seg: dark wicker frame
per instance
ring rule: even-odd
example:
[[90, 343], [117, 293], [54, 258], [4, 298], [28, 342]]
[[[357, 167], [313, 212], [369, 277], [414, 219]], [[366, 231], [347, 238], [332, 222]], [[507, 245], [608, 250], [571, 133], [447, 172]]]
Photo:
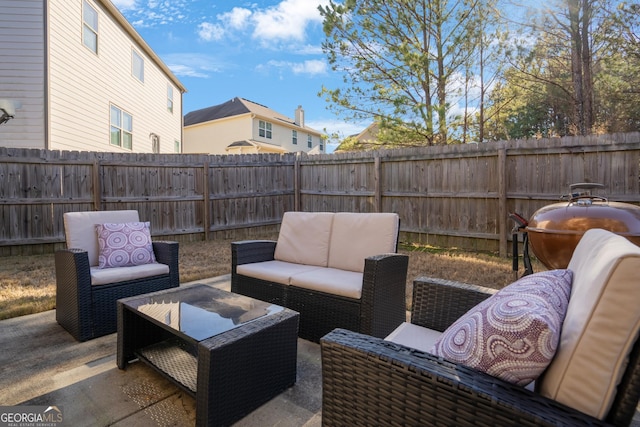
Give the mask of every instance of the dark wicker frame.
[[[322, 423], [327, 426], [358, 425], [445, 425], [468, 426], [526, 426], [629, 425], [636, 410], [640, 393], [640, 339], [635, 345], [612, 407], [605, 421], [601, 421], [531, 391], [477, 371], [431, 355], [377, 338], [344, 330], [336, 329], [321, 339], [323, 394]], [[494, 291], [470, 285], [423, 277], [414, 281], [412, 323], [441, 331], [478, 302], [487, 297]]]
[[[185, 364], [183, 359], [169, 357], [173, 368], [181, 371], [181, 375], [194, 376], [196, 389], [190, 389], [181, 384], [171, 373], [163, 372], [151, 362], [152, 367], [196, 399], [196, 426], [229, 426], [295, 384], [297, 377], [297, 338], [299, 314], [290, 310], [285, 310], [259, 318], [238, 327], [198, 342], [154, 320], [149, 320], [127, 304], [132, 298], [118, 300], [117, 366], [121, 369], [126, 369], [128, 363], [137, 358], [137, 352], [166, 340], [173, 339], [188, 347], [192, 346], [195, 350], [193, 365]], [[213, 288], [216, 293], [226, 296], [226, 291]], [[151, 295], [163, 295], [167, 292], [156, 292]]]
[[267, 281], [244, 276], [237, 273], [237, 265], [274, 260], [276, 241], [261, 240], [232, 242], [232, 276], [231, 291], [287, 307], [300, 313], [300, 327], [299, 336], [304, 339], [318, 342], [321, 337], [336, 328], [344, 328], [378, 337], [384, 337], [406, 319], [406, 279], [408, 264], [408, 256], [399, 254], [386, 254], [370, 257], [365, 260], [362, 291], [362, 295], [359, 300]]
[[91, 282], [89, 261], [87, 252], [81, 249], [70, 249], [60, 250], [55, 253], [56, 285], [56, 320], [62, 326], [78, 341], [84, 341], [115, 332], [117, 324], [116, 301], [119, 299], [179, 286], [179, 275], [178, 256], [179, 246], [178, 242], [164, 242], [158, 241], [153, 243], [154, 252], [157, 262], [167, 264], [170, 269], [170, 273], [151, 277], [96, 286], [92, 286]]

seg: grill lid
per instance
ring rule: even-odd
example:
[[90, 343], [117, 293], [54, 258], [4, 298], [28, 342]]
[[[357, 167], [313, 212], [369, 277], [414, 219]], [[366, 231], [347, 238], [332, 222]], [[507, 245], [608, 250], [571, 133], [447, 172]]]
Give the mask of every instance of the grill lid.
[[[578, 183], [571, 186], [571, 194], [567, 197], [569, 201], [552, 204], [542, 207], [533, 214], [526, 228], [533, 251], [537, 258], [546, 266], [551, 269], [558, 268], [566, 268], [577, 244], [586, 230], [594, 228], [601, 228], [628, 238], [632, 242], [640, 246], [640, 207], [632, 204], [617, 202], [610, 202], [604, 197], [591, 195], [591, 190], [595, 188], [603, 188], [602, 184], [588, 183]], [[581, 188], [587, 190], [583, 192], [574, 191]]]

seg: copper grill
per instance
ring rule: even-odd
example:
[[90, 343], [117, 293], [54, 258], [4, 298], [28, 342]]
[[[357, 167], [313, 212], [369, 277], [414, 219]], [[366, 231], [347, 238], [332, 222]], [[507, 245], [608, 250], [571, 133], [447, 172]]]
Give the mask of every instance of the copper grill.
[[548, 269], [566, 268], [577, 244], [586, 230], [594, 228], [602, 228], [623, 236], [640, 246], [640, 207], [628, 203], [612, 202], [603, 197], [592, 195], [591, 190], [598, 188], [603, 188], [603, 184], [587, 183], [579, 183], [571, 185], [571, 194], [565, 197], [567, 201], [544, 206], [533, 214], [525, 228], [533, 253]]

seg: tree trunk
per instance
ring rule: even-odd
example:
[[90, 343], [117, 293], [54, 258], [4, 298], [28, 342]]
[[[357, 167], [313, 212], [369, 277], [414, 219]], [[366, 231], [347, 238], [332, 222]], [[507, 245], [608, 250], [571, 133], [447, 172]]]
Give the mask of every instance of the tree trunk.
[[479, 129], [478, 142], [483, 144], [484, 140], [484, 103], [485, 99], [484, 74], [484, 32], [481, 33], [479, 48], [479, 61], [480, 89], [479, 118]]
[[576, 132], [581, 135], [585, 135], [584, 110], [584, 99], [583, 86], [582, 63], [583, 58], [582, 51], [582, 38], [580, 28], [581, 25], [580, 14], [582, 0], [568, 0], [569, 16], [570, 33], [571, 51], [571, 65], [572, 85], [574, 92], [574, 115], [573, 120], [576, 127]]
[[[422, 88], [424, 93], [426, 118], [425, 119], [425, 127], [428, 137], [428, 145], [433, 145], [434, 141], [433, 114], [431, 87], [431, 81], [430, 60], [424, 65], [424, 79], [422, 83]], [[423, 10], [423, 26], [422, 30], [423, 44], [423, 52], [429, 52], [430, 46], [430, 35], [427, 28], [427, 23], [431, 19], [427, 16], [427, 12], [429, 10], [423, 2], [422, 12]]]
[[589, 30], [593, 11], [592, 8], [591, 0], [582, 0], [582, 52], [583, 90], [583, 109], [585, 134], [590, 134], [593, 130], [593, 88], [592, 65], [592, 59], [591, 48], [589, 40], [590, 35]]

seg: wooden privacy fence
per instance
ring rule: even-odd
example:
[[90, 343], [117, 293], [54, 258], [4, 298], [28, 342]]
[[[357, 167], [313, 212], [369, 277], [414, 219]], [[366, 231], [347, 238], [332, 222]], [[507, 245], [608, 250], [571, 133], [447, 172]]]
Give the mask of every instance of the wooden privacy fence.
[[402, 241], [498, 252], [507, 256], [513, 223], [507, 217], [511, 211], [528, 217], [540, 207], [557, 201], [569, 191], [569, 185], [578, 182], [597, 182], [606, 185], [602, 195], [612, 200], [640, 204], [640, 133], [545, 140], [529, 140], [324, 155], [284, 154], [217, 156], [210, 155], [71, 152], [0, 148], [0, 255], [50, 252], [64, 243], [62, 214], [67, 211], [137, 209], [142, 220], [151, 221], [153, 236], [184, 240], [258, 237], [276, 232], [284, 212], [291, 210], [312, 211], [396, 212], [401, 216]]

